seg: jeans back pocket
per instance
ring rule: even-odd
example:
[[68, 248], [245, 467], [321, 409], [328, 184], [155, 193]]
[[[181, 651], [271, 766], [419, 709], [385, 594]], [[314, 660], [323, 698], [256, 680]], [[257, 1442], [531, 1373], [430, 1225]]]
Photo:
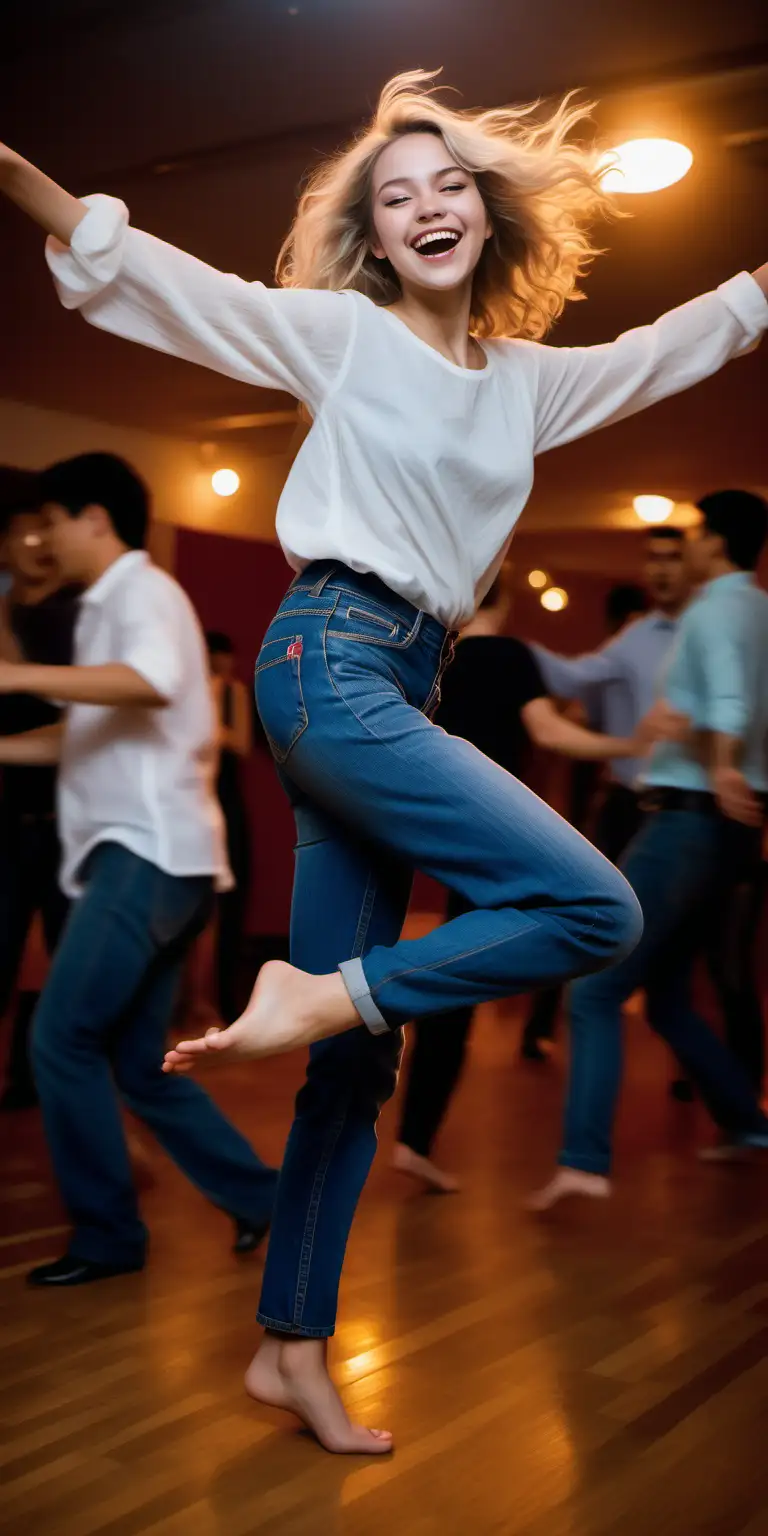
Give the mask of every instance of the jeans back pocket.
[[258, 658], [255, 671], [255, 694], [258, 711], [276, 763], [283, 764], [308, 724], [301, 679], [301, 661], [303, 653], [303, 638], [301, 634], [287, 633], [275, 638], [265, 640]]

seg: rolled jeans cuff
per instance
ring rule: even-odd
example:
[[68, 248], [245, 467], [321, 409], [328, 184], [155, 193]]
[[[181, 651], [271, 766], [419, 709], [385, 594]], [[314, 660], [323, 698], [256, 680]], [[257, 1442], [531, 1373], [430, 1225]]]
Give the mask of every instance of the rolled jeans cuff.
[[340, 963], [339, 971], [352, 1001], [362, 1021], [373, 1035], [381, 1035], [391, 1032], [390, 1027], [373, 1000], [363, 967], [361, 959], [357, 958]]

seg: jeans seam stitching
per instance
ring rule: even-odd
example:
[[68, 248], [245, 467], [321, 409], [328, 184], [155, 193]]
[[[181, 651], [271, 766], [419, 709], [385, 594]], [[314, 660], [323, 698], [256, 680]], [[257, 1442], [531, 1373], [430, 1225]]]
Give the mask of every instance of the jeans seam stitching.
[[341, 1115], [331, 1123], [323, 1154], [319, 1162], [309, 1202], [302, 1240], [299, 1262], [296, 1291], [294, 1299], [293, 1318], [294, 1325], [302, 1326], [303, 1311], [309, 1286], [309, 1277], [312, 1261], [317, 1220], [327, 1172], [346, 1120], [348, 1105], [348, 1100]]
[[397, 971], [384, 977], [372, 987], [367, 988], [372, 999], [376, 992], [393, 980], [401, 980], [421, 972], [432, 972], [440, 969], [443, 965], [456, 963], [466, 958], [481, 954], [492, 948], [516, 941], [537, 927], [536, 922], [530, 922], [517, 933], [503, 937], [454, 955], [450, 955], [430, 964], [413, 967], [406, 971]]

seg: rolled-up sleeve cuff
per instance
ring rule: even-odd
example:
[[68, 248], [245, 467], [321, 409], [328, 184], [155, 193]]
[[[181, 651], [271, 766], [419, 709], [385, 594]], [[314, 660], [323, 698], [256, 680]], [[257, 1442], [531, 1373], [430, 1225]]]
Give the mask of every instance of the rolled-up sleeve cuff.
[[352, 1002], [360, 1016], [362, 1021], [373, 1035], [380, 1035], [391, 1032], [389, 1026], [374, 1002], [366, 979], [362, 963], [358, 958], [340, 963], [339, 970]]
[[718, 293], [729, 309], [743, 327], [748, 336], [758, 341], [768, 326], [768, 301], [760, 286], [749, 273], [743, 271], [718, 287]]
[[719, 734], [739, 740], [743, 739], [748, 727], [748, 718], [743, 708], [736, 705], [730, 708], [726, 707], [714, 708], [708, 712], [706, 718], [700, 722], [700, 728], [710, 732]]
[[121, 267], [126, 230], [128, 226], [128, 209], [120, 200], [101, 194], [94, 194], [81, 199], [88, 210], [73, 233], [71, 244], [67, 247], [54, 237], [49, 237], [45, 247], [46, 260], [53, 277], [59, 297], [65, 308], [73, 309], [81, 307], [115, 279]]

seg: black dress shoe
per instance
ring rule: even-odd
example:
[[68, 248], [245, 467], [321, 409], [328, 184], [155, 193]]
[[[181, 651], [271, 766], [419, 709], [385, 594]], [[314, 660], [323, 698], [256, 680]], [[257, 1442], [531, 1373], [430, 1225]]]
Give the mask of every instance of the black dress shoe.
[[39, 1266], [31, 1270], [27, 1276], [27, 1284], [33, 1287], [71, 1287], [140, 1271], [144, 1267], [143, 1262], [127, 1266], [107, 1265], [78, 1258], [72, 1255], [65, 1254], [61, 1259]]
[[235, 1238], [232, 1251], [237, 1255], [247, 1255], [257, 1250], [268, 1233], [270, 1222], [269, 1218], [260, 1224], [241, 1218], [234, 1218]]

